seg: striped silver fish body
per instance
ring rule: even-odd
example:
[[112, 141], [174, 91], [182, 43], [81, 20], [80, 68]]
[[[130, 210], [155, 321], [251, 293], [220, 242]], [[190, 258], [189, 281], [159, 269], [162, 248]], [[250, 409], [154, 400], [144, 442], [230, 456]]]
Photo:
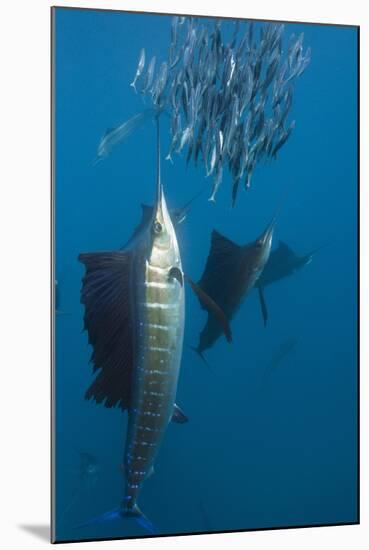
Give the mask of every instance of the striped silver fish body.
[[[152, 471], [154, 461], [173, 413], [182, 352], [184, 324], [184, 290], [181, 261], [175, 232], [166, 205], [163, 194], [160, 204], [144, 238], [138, 243], [133, 266], [132, 287], [132, 308], [134, 327], [134, 364], [132, 378], [132, 394], [130, 407], [124, 464], [126, 479], [126, 487], [123, 508], [128, 512], [135, 509], [137, 497], [143, 482]], [[160, 234], [155, 234], [155, 229], [158, 225], [162, 228]], [[177, 273], [177, 277], [171, 276], [171, 271]]]

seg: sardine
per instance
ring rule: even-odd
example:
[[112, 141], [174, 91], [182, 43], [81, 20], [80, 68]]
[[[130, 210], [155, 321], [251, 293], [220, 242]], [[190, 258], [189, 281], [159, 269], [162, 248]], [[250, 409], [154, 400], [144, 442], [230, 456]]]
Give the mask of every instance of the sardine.
[[156, 58], [154, 55], [150, 61], [147, 72], [145, 76], [144, 82], [142, 87], [141, 92], [142, 95], [146, 94], [151, 87], [153, 82], [154, 73], [155, 71]]
[[272, 153], [273, 158], [276, 158], [276, 156], [278, 152], [286, 142], [289, 138], [292, 132], [295, 127], [295, 121], [292, 121], [288, 129], [284, 132], [282, 134], [275, 146]]
[[108, 155], [115, 146], [127, 137], [136, 129], [148, 120], [153, 118], [157, 111], [156, 109], [149, 108], [133, 116], [129, 120], [114, 128], [107, 129], [100, 141], [98, 148], [97, 155], [93, 163], [96, 164], [108, 156]]
[[140, 53], [138, 64], [135, 75], [134, 79], [130, 85], [134, 88], [135, 92], [137, 91], [136, 88], [136, 83], [142, 74], [143, 68], [144, 70], [145, 60], [145, 49], [143, 48]]

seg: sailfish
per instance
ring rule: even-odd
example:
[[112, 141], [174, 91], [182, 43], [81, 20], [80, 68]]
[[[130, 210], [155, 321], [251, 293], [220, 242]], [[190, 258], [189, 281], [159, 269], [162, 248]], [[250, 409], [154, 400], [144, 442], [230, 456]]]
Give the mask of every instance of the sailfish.
[[278, 247], [271, 252], [269, 260], [259, 280], [259, 285], [265, 287], [293, 274], [297, 271], [310, 264], [314, 256], [322, 247], [317, 248], [304, 255], [299, 255], [288, 245], [284, 242], [280, 240]]
[[[254, 241], [245, 245], [238, 245], [214, 229], [211, 236], [211, 246], [204, 271], [198, 284], [201, 289], [214, 300], [224, 313], [229, 323], [236, 314], [250, 291], [257, 283], [269, 258], [276, 221], [276, 215], [272, 220], [262, 234]], [[205, 325], [200, 334], [198, 346], [193, 348], [205, 361], [203, 352], [213, 346], [222, 333], [220, 324], [209, 314]], [[265, 303], [262, 303], [263, 315], [266, 315]]]
[[275, 283], [284, 278], [292, 275], [306, 266], [310, 264], [315, 254], [325, 247], [325, 244], [315, 249], [304, 255], [299, 255], [288, 245], [284, 242], [280, 240], [278, 247], [271, 252], [269, 259], [260, 277], [257, 282], [256, 287], [258, 291], [265, 326], [268, 316], [266, 302], [264, 294], [265, 287]]
[[168, 425], [171, 420], [180, 423], [187, 422], [187, 417], [176, 404], [176, 393], [181, 360], [185, 319], [185, 278], [224, 327], [230, 340], [230, 332], [224, 315], [218, 306], [190, 279], [184, 275], [175, 229], [166, 202], [160, 174], [159, 122], [157, 118], [157, 168], [156, 201], [151, 211], [144, 209], [142, 221], [125, 248], [115, 251], [79, 254], [79, 259], [85, 266], [86, 271], [81, 292], [81, 301], [85, 307], [85, 326], [93, 349], [92, 360], [97, 376], [87, 390], [86, 397], [109, 407], [118, 406], [129, 413], [123, 465], [125, 480], [124, 496], [120, 506], [80, 525], [81, 527], [124, 517], [135, 517], [146, 530], [152, 533], [156, 532], [155, 526], [140, 510], [137, 503], [138, 496], [146, 479], [150, 476]]

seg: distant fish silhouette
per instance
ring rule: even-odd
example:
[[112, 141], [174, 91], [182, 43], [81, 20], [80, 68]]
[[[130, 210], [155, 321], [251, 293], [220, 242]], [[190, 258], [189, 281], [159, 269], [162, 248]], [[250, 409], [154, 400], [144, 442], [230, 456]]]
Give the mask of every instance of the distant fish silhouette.
[[294, 351], [299, 341], [299, 337], [292, 336], [283, 341], [275, 352], [271, 359], [268, 363], [264, 371], [262, 379], [262, 388], [265, 388], [274, 372], [285, 359], [289, 355]]
[[77, 503], [78, 501], [83, 495], [87, 498], [91, 498], [94, 489], [99, 479], [100, 473], [100, 468], [98, 460], [92, 453], [84, 452], [79, 452], [79, 466], [71, 472], [76, 475], [78, 481], [73, 492], [69, 502], [60, 517], [59, 522], [60, 524], [64, 522], [70, 512]]
[[54, 305], [55, 313], [57, 316], [64, 315], [68, 315], [68, 313], [60, 309], [60, 288], [58, 282], [59, 281], [55, 279], [54, 287], [55, 291], [54, 296]]
[[55, 300], [55, 313], [58, 315], [60, 315], [64, 313], [64, 312], [60, 310], [60, 294], [58, 282], [59, 281], [55, 280], [55, 296], [54, 294]]
[[201, 519], [202, 527], [204, 532], [210, 532], [214, 530], [214, 526], [213, 526], [209, 516], [208, 510], [203, 500], [201, 498], [199, 501], [199, 508]]
[[80, 460], [79, 475], [80, 481], [84, 483], [91, 488], [95, 486], [100, 474], [100, 469], [99, 464], [97, 458], [93, 454], [86, 452], [80, 452]]
[[59, 300], [60, 302], [59, 291], [58, 282], [59, 281], [55, 280], [54, 287], [55, 291], [54, 289], [55, 295], [54, 293], [55, 303], [55, 310], [57, 314], [59, 311]]
[[265, 287], [293, 274], [307, 265], [312, 261], [313, 256], [324, 247], [317, 248], [305, 255], [301, 256], [297, 255], [287, 244], [280, 240], [278, 247], [270, 253], [269, 259], [258, 281], [256, 286], [258, 290], [261, 305], [263, 313], [264, 324], [266, 324], [268, 316], [264, 292]]

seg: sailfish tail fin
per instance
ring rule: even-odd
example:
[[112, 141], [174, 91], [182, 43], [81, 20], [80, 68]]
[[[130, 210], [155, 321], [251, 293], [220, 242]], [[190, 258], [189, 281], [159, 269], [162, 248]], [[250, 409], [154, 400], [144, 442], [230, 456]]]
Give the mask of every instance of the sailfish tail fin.
[[121, 507], [117, 507], [102, 514], [77, 525], [73, 528], [79, 529], [105, 523], [110, 521], [121, 520], [132, 518], [142, 527], [150, 534], [157, 534], [158, 532], [156, 527], [141, 511], [136, 504], [131, 510], [125, 510]]
[[96, 516], [74, 526], [74, 529], [79, 529], [95, 525], [101, 524], [123, 518], [123, 511], [121, 507], [117, 507], [102, 514], [98, 516]]
[[158, 532], [157, 528], [156, 527], [150, 519], [144, 514], [142, 512], [136, 504], [133, 509], [122, 513], [125, 515], [123, 516], [128, 518], [130, 517], [134, 518], [138, 524], [144, 528], [145, 530], [151, 534], [157, 534]]

